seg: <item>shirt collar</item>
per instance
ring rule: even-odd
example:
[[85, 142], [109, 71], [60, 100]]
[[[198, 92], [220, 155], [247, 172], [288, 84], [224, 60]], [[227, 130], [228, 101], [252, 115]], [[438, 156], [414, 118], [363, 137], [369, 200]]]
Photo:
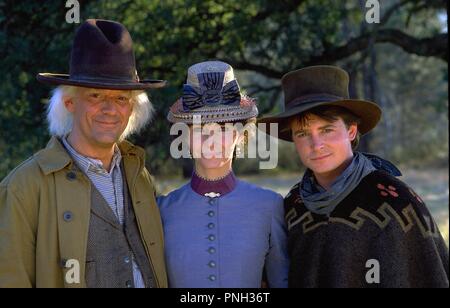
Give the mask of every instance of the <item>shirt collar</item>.
[[[62, 140], [63, 144], [69, 153], [77, 164], [85, 173], [89, 171], [100, 172], [107, 172], [103, 166], [103, 164], [101, 160], [84, 156], [76, 151], [67, 141], [65, 136]], [[122, 159], [122, 155], [116, 143], [114, 146], [114, 152], [111, 165], [110, 175], [114, 171], [115, 167], [120, 168], [120, 164]]]
[[191, 182], [191, 186], [194, 191], [199, 194], [203, 196], [212, 197], [219, 197], [224, 195], [234, 190], [236, 186], [237, 182], [237, 178], [235, 176], [233, 171], [231, 171], [224, 177], [220, 179], [216, 180], [208, 180], [201, 177], [194, 171], [192, 175]]

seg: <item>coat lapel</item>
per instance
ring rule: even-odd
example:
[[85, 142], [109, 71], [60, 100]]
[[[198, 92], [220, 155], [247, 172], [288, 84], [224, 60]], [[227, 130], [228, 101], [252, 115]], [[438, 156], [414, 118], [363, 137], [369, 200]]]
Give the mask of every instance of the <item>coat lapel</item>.
[[122, 230], [122, 226], [120, 224], [118, 218], [114, 214], [112, 210], [104, 198], [101, 194], [95, 187], [95, 186], [91, 184], [92, 190], [91, 201], [91, 210], [93, 214], [110, 224], [117, 229]]
[[[34, 155], [43, 173], [49, 177], [52, 173], [52, 178], [55, 189], [57, 222], [60, 259], [56, 260], [62, 268], [64, 285], [68, 288], [72, 288], [85, 287], [85, 267], [86, 251], [90, 217], [90, 183], [87, 179], [75, 166], [70, 156], [61, 143], [56, 137], [52, 137], [46, 148], [40, 151]], [[71, 281], [66, 279], [66, 274], [74, 274], [73, 278], [79, 278], [79, 283], [71, 283]], [[69, 263], [73, 267], [67, 267]]]
[[[75, 167], [69, 155], [57, 138], [53, 137], [45, 149], [39, 152], [35, 156], [44, 174], [48, 175], [52, 174], [55, 188], [56, 206], [60, 260], [56, 260], [63, 269], [65, 287], [69, 288], [86, 287], [85, 278], [85, 269], [87, 245], [91, 210], [91, 195], [92, 185], [86, 176]], [[124, 170], [133, 207], [142, 240], [156, 276], [156, 282], [158, 286], [167, 287], [167, 283], [164, 258], [163, 233], [158, 208], [156, 204], [152, 183], [148, 173], [144, 168], [145, 151], [125, 141], [119, 144], [124, 160]], [[72, 260], [78, 263], [80, 283], [69, 283], [65, 278], [71, 268], [64, 268], [64, 262]], [[93, 212], [104, 218], [107, 217], [108, 221], [112, 220], [104, 210], [95, 208]]]
[[[85, 273], [86, 251], [90, 217], [90, 201], [91, 188], [90, 183], [81, 172], [74, 169], [64, 169], [55, 173], [56, 201], [58, 221], [58, 228], [61, 263], [60, 263], [63, 268], [64, 278], [64, 283], [67, 288], [81, 287], [85, 287]], [[69, 268], [65, 268], [67, 260], [73, 260], [79, 264], [79, 273], [80, 283], [69, 283], [66, 278]], [[70, 198], [66, 196], [75, 196]]]
[[[154, 273], [156, 274], [155, 278], [158, 286], [165, 285], [165, 280], [161, 281], [162, 276], [161, 273], [165, 273], [165, 267], [164, 262], [153, 263], [152, 259], [160, 260], [164, 258], [160, 252], [164, 251], [163, 242], [164, 241], [162, 227], [158, 228], [161, 224], [159, 213], [155, 199], [155, 192], [150, 180], [144, 178], [144, 154], [138, 152], [140, 149], [135, 148], [128, 152], [123, 158], [126, 180], [140, 234]], [[144, 190], [143, 187], [150, 188]], [[135, 189], [139, 187], [142, 189]]]

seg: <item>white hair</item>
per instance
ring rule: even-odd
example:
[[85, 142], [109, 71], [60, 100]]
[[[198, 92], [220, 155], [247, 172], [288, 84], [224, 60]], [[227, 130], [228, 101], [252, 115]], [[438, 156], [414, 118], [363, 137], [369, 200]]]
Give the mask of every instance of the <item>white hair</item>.
[[[47, 118], [50, 134], [55, 136], [62, 137], [67, 135], [71, 132], [73, 124], [73, 116], [66, 108], [64, 101], [64, 97], [74, 97], [79, 87], [71, 86], [59, 86], [53, 90], [52, 93], [47, 110]], [[146, 93], [142, 90], [131, 90], [132, 101], [133, 105], [133, 110], [128, 122], [128, 124], [121, 136], [119, 140], [123, 140], [133, 134], [138, 132], [145, 127], [152, 118], [154, 111], [154, 109]]]

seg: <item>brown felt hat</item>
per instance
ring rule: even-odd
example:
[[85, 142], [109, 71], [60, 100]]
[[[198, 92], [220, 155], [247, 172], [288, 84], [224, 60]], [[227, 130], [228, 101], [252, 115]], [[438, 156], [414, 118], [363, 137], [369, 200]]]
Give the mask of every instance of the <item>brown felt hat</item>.
[[[312, 66], [293, 71], [288, 73], [283, 76], [281, 81], [285, 99], [285, 111], [277, 115], [263, 118], [258, 120], [258, 123], [267, 123], [266, 128], [258, 127], [274, 136], [287, 141], [292, 141], [291, 131], [288, 126], [290, 118], [298, 115], [315, 107], [326, 105], [344, 107], [361, 119], [361, 123], [358, 125], [358, 129], [361, 134], [365, 134], [375, 127], [380, 120], [382, 111], [375, 103], [369, 101], [356, 99], [350, 99], [348, 90], [349, 82], [349, 77], [346, 71], [338, 67], [334, 66], [321, 65], [319, 66]], [[269, 128], [269, 123], [278, 123], [278, 132], [277, 137]]]
[[72, 47], [69, 74], [38, 73], [37, 77], [38, 81], [48, 84], [55, 85], [70, 85], [83, 87], [124, 90], [135, 90], [165, 87], [166, 81], [162, 80], [152, 80], [148, 79], [140, 80], [137, 73], [132, 40], [130, 34], [124, 25], [114, 21], [95, 19], [88, 19], [79, 27], [75, 35]]

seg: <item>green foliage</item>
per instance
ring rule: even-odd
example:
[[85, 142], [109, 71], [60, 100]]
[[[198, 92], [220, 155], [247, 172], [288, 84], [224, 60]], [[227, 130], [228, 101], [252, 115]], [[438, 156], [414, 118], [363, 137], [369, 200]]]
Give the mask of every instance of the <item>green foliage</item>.
[[[276, 112], [281, 106], [279, 79], [283, 73], [301, 66], [334, 46], [342, 46], [351, 38], [360, 34], [364, 14], [358, 1], [346, 1], [345, 5], [340, 1], [324, 0], [284, 1], [260, 0], [223, 1], [201, 0], [144, 0], [80, 1], [81, 19], [100, 18], [117, 20], [126, 25], [133, 37], [139, 75], [143, 78], [156, 78], [170, 80], [169, 88], [149, 92], [156, 111], [155, 119], [142, 133], [131, 140], [146, 148], [148, 155], [147, 165], [154, 173], [175, 175], [181, 173], [181, 162], [172, 160], [169, 154], [170, 137], [168, 124], [165, 118], [169, 107], [178, 97], [189, 65], [209, 59], [223, 59], [242, 69], [237, 72], [242, 89], [248, 89], [258, 99], [260, 110]], [[35, 75], [39, 72], [67, 73], [72, 37], [78, 25], [65, 23], [65, 1], [22, 1], [0, 0], [0, 150], [0, 179], [23, 160], [45, 145], [48, 138], [45, 120], [46, 99], [51, 89], [36, 82]], [[446, 119], [440, 118], [439, 127], [434, 127], [432, 118], [448, 109], [448, 94], [443, 85], [448, 81], [448, 71], [443, 61], [408, 56], [401, 50], [388, 45], [379, 50], [378, 62], [380, 83], [403, 110], [415, 110], [425, 98], [429, 105], [427, 122], [412, 115], [404, 121], [421, 121], [428, 137], [418, 140], [428, 148], [430, 139], [436, 148], [429, 156], [432, 161], [434, 153], [448, 152], [448, 138], [442, 142]], [[406, 6], [393, 16], [388, 25], [396, 26], [408, 33], [420, 37], [439, 33], [440, 27], [434, 8], [410, 13], [412, 6]], [[396, 146], [387, 154], [402, 158], [409, 143], [406, 138], [418, 138], [415, 134], [398, 134], [392, 137]], [[292, 150], [283, 148], [280, 154], [280, 168], [287, 170], [298, 167], [298, 159], [292, 155]], [[248, 173], [258, 171], [254, 162], [238, 162], [237, 167]], [[412, 74], [421, 76], [420, 83], [426, 91], [420, 98], [417, 94], [419, 81], [411, 79]], [[343, 60], [357, 65], [359, 53]], [[411, 151], [409, 156], [423, 155], [423, 151]], [[401, 67], [401, 72], [391, 69], [395, 65]]]

